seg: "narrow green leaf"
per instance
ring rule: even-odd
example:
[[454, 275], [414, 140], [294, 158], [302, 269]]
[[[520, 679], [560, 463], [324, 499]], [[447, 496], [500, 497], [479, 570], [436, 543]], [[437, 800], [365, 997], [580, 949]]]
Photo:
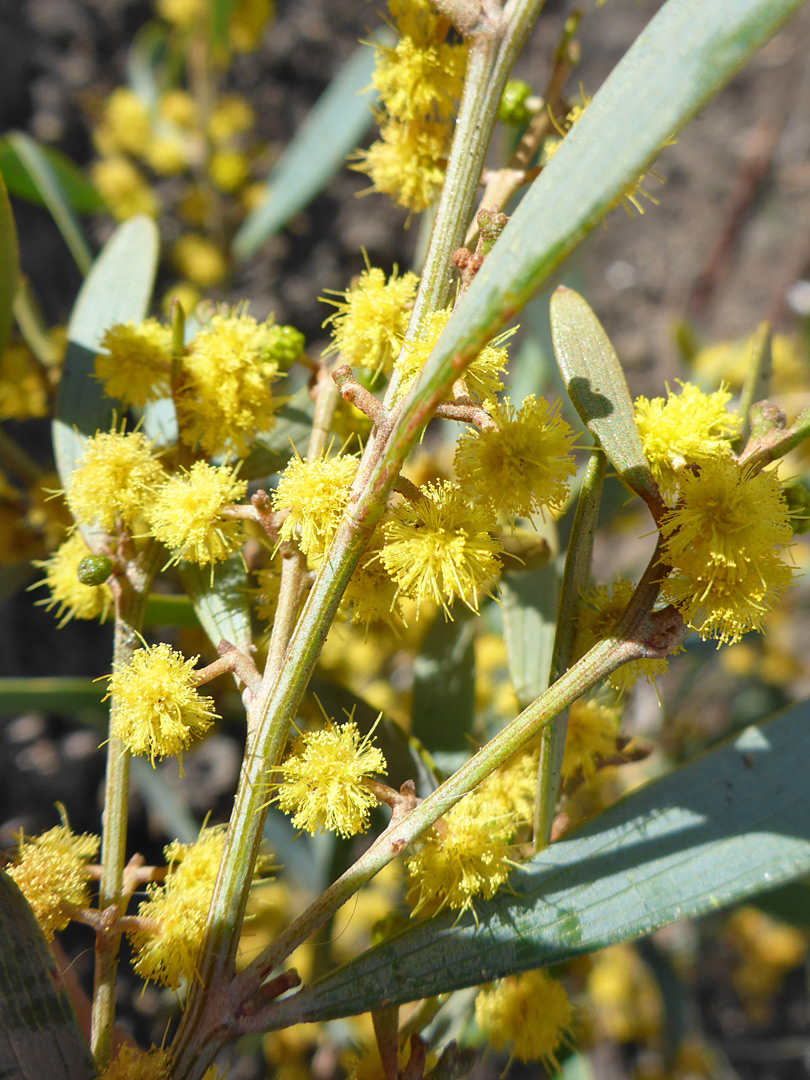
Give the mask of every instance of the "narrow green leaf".
[[81, 273], [86, 275], [93, 261], [93, 256], [85, 238], [80, 224], [75, 215], [59, 175], [53, 167], [49, 158], [38, 143], [23, 132], [12, 132], [6, 136], [6, 140], [27, 172], [54, 220]]
[[[127, 81], [132, 90], [143, 103], [152, 108], [156, 105], [168, 75], [166, 67], [167, 61], [167, 27], [156, 20], [145, 24], [136, 34], [128, 50], [126, 65], [127, 69]], [[154, 117], [158, 124], [162, 123], [159, 117]]]
[[[377, 98], [369, 92], [374, 64], [374, 50], [363, 43], [356, 50], [313, 108], [275, 165], [268, 179], [265, 198], [248, 216], [234, 238], [233, 251], [236, 258], [250, 258], [272, 234], [281, 228], [313, 199], [343, 165], [347, 154], [354, 149], [373, 120], [372, 108]], [[372, 36], [372, 41], [388, 41], [391, 32], [384, 30]]]
[[180, 594], [176, 595], [159, 593], [152, 593], [147, 597], [144, 614], [144, 626], [169, 626], [186, 628], [199, 627], [199, 622], [190, 599], [187, 595]]
[[14, 881], [4, 872], [0, 870], [0, 1076], [7, 1080], [91, 1080], [95, 1073], [88, 1049], [79, 1028], [53, 957], [48, 948], [31, 909]]
[[6, 188], [0, 175], [0, 355], [5, 347], [12, 326], [12, 310], [19, 283], [19, 254], [15, 224]]
[[[94, 214], [105, 209], [104, 200], [81, 170], [69, 157], [53, 147], [39, 144], [39, 148], [57, 179], [68, 203], [75, 213], [82, 215]], [[12, 145], [5, 137], [0, 142], [0, 171], [10, 194], [37, 205], [45, 206], [41, 192]]]
[[251, 621], [248, 600], [247, 572], [242, 557], [238, 554], [214, 565], [213, 576], [210, 567], [183, 562], [177, 565], [183, 585], [189, 596], [198, 619], [214, 647], [223, 639], [244, 652], [249, 653], [252, 641]]
[[475, 713], [475, 663], [474, 642], [476, 622], [466, 608], [460, 608], [449, 621], [441, 610], [437, 613], [426, 635], [420, 653], [414, 658], [411, 731], [430, 753], [440, 768], [453, 770], [462, 762], [454, 760], [459, 756], [469, 757], [470, 739]]
[[624, 483], [656, 508], [660, 505], [660, 496], [644, 453], [634, 417], [634, 411], [621, 364], [601, 324], [586, 301], [576, 292], [560, 286], [552, 295], [550, 307], [552, 334], [556, 358], [570, 398], [579, 415], [616, 469]]
[[[544, 849], [510, 878], [511, 891], [476, 905], [475, 916], [450, 913], [416, 924], [301, 991], [289, 1004], [297, 1020], [320, 1020], [365, 1011], [382, 998], [399, 1004], [565, 960], [621, 941], [638, 938], [672, 922], [703, 915], [810, 873], [810, 804], [806, 797], [806, 778], [810, 764], [810, 702], [802, 702], [763, 725], [746, 729], [739, 737], [626, 797], [570, 836]], [[281, 1006], [273, 1022], [283, 1022], [285, 1007]]]
[[68, 342], [53, 429], [54, 452], [60, 480], [65, 487], [77, 461], [81, 457], [86, 439], [100, 430], [109, 430], [116, 402], [104, 396], [102, 385], [93, 375], [94, 360], [104, 333], [113, 325], [131, 320], [138, 321], [145, 317], [150, 302], [157, 265], [159, 239], [156, 224], [149, 218], [141, 216], [128, 220], [117, 229], [96, 260], [77, 297], [67, 327]]
[[0, 714], [10, 715], [26, 711], [53, 712], [71, 715], [90, 709], [106, 712], [106, 707], [101, 704], [107, 690], [106, 682], [82, 677], [0, 677]]
[[500, 593], [503, 630], [510, 676], [521, 710], [542, 694], [548, 687], [552, 651], [554, 640], [559, 583], [558, 574], [552, 565], [529, 571], [510, 571], [501, 576]]
[[[612, 72], [525, 196], [460, 302], [411, 393], [412, 401], [451, 377], [461, 359], [470, 359], [505, 322], [511, 319], [652, 162], [667, 139], [674, 136], [800, 6], [803, 0], [670, 0], [661, 8]], [[394, 434], [412, 424], [412, 409], [404, 410]]]

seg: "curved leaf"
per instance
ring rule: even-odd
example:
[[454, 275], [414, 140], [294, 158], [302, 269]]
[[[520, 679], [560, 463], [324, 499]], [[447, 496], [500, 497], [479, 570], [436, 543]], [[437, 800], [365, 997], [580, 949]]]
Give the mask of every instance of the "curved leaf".
[[0, 354], [4, 348], [11, 330], [13, 305], [19, 283], [19, 254], [15, 224], [6, 188], [0, 175]]
[[[70, 207], [78, 214], [93, 214], [105, 209], [104, 200], [82, 171], [69, 157], [53, 147], [38, 144], [41, 152], [56, 177]], [[10, 194], [39, 206], [45, 205], [41, 192], [9, 141], [4, 137], [0, 142], [0, 171]]]
[[[373, 49], [364, 43], [356, 50], [313, 108], [277, 162], [268, 180], [265, 198], [248, 216], [235, 236], [232, 247], [236, 258], [250, 258], [270, 236], [281, 228], [314, 198], [343, 165], [347, 154], [354, 149], [373, 120], [372, 107], [376, 99], [374, 95], [362, 93], [369, 89], [375, 61]], [[387, 41], [390, 32], [381, 30], [372, 40]]]
[[559, 587], [559, 576], [554, 566], [550, 565], [529, 571], [507, 571], [500, 580], [500, 595], [504, 638], [511, 681], [521, 710], [547, 690], [553, 648]]
[[183, 562], [177, 565], [183, 585], [189, 596], [199, 621], [214, 646], [224, 639], [244, 652], [249, 653], [252, 639], [248, 594], [247, 573], [241, 555], [233, 555], [228, 559], [214, 564], [213, 573], [210, 567]]
[[451, 913], [416, 924], [307, 987], [280, 1007], [273, 1020], [283, 1022], [286, 1007], [297, 1020], [321, 1020], [361, 1012], [381, 1001], [403, 1003], [561, 961], [621, 941], [640, 937], [672, 922], [709, 913], [810, 872], [810, 806], [805, 791], [810, 759], [810, 702], [802, 702], [762, 726], [748, 728], [732, 741], [633, 793], [570, 836], [546, 848], [510, 878], [510, 891], [476, 905], [476, 916]]
[[4, 872], [0, 871], [0, 1076], [12, 1080], [91, 1080], [95, 1073], [91, 1059], [55, 964], [30, 907], [14, 881]]
[[65, 486], [83, 450], [85, 440], [100, 430], [108, 430], [116, 403], [104, 395], [101, 383], [93, 376], [93, 362], [104, 333], [111, 326], [121, 322], [143, 320], [149, 307], [158, 260], [159, 239], [156, 224], [149, 218], [140, 216], [130, 219], [117, 229], [96, 260], [78, 294], [67, 327], [68, 345], [65, 357], [57, 405], [57, 415], [52, 427], [55, 458], [61, 482]]
[[93, 257], [60, 178], [41, 146], [26, 134], [21, 132], [12, 132], [6, 136], [6, 140], [25, 169], [56, 224], [81, 273], [86, 274], [92, 265]]
[[614, 466], [623, 482], [649, 503], [660, 506], [660, 496], [644, 453], [634, 417], [634, 410], [621, 364], [601, 324], [583, 297], [569, 288], [559, 287], [552, 296], [550, 306], [551, 325], [555, 354], [569, 396], [580, 417]]
[[448, 620], [441, 609], [435, 616], [413, 665], [413, 692], [411, 714], [411, 732], [429, 752], [440, 769], [454, 771], [469, 755], [469, 741], [475, 715], [475, 663], [474, 640], [477, 623], [466, 609], [460, 609], [453, 620]]

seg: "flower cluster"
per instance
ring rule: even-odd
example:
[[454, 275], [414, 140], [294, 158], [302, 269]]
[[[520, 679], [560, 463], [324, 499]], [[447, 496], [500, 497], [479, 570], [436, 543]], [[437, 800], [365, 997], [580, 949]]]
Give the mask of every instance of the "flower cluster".
[[55, 931], [65, 929], [75, 909], [88, 906], [90, 900], [89, 881], [85, 866], [96, 856], [99, 846], [99, 838], [90, 834], [74, 835], [67, 824], [61, 824], [36, 837], [26, 840], [21, 837], [17, 855], [12, 866], [8, 868], [9, 875], [16, 883], [31, 906], [38, 923], [47, 940], [52, 940]]
[[325, 321], [324, 326], [332, 323], [332, 341], [325, 353], [339, 352], [345, 362], [375, 374], [380, 371], [390, 371], [401, 345], [408, 324], [411, 306], [416, 294], [418, 280], [415, 274], [409, 272], [398, 278], [396, 266], [387, 281], [383, 270], [367, 266], [354, 284], [341, 295], [342, 301], [324, 300], [337, 308]]
[[395, 46], [377, 45], [373, 83], [379, 93], [383, 108], [377, 115], [381, 138], [367, 150], [358, 151], [356, 168], [370, 176], [374, 190], [390, 195], [394, 202], [414, 213], [422, 212], [434, 201], [443, 181], [445, 164], [452, 132], [452, 119], [461, 94], [466, 63], [466, 45], [446, 43], [448, 25], [427, 0], [389, 0], [389, 13], [399, 36]]
[[507, 977], [481, 990], [476, 998], [475, 1009], [476, 1024], [486, 1033], [491, 1044], [497, 1049], [512, 1045], [512, 1056], [524, 1062], [540, 1060], [549, 1070], [559, 1071], [556, 1051], [570, 1030], [573, 1017], [572, 1006], [562, 985], [543, 970], [533, 970], [520, 975]]

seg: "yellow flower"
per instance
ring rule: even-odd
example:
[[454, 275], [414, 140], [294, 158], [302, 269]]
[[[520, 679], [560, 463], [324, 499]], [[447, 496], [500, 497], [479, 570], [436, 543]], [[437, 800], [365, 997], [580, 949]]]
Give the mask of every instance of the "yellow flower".
[[363, 782], [364, 778], [386, 772], [386, 762], [380, 750], [373, 745], [371, 733], [361, 738], [355, 722], [351, 720], [340, 726], [330, 721], [323, 730], [305, 732], [297, 737], [287, 758], [276, 771], [281, 775], [273, 801], [277, 802], [283, 812], [291, 814], [293, 827], [313, 834], [324, 829], [348, 837], [368, 829], [370, 810], [377, 805], [377, 799]]
[[600, 761], [615, 753], [619, 719], [619, 711], [592, 699], [579, 699], [570, 708], [561, 773], [564, 780], [569, 780], [581, 773], [586, 780], [593, 776]]
[[170, 1080], [172, 1060], [168, 1051], [153, 1046], [148, 1052], [126, 1043], [121, 1043], [114, 1058], [101, 1074], [100, 1080]]
[[157, 107], [159, 116], [168, 123], [182, 129], [188, 130], [193, 127], [196, 115], [196, 106], [193, 96], [186, 91], [179, 88], [166, 91], [159, 96]]
[[[516, 331], [515, 327], [498, 335], [482, 349], [465, 370], [463, 378], [470, 393], [481, 400], [494, 399], [503, 386], [500, 376], [505, 369], [508, 361], [508, 355], [504, 344]], [[394, 365], [399, 377], [400, 396], [405, 391], [410, 383], [418, 376], [428, 359], [450, 318], [451, 312], [450, 308], [427, 313], [421, 322], [416, 336], [408, 342]]]
[[91, 174], [93, 182], [115, 218], [121, 222], [139, 214], [156, 217], [160, 211], [156, 196], [134, 164], [122, 156], [110, 156], [94, 163], [91, 169]]
[[344, 592], [343, 600], [352, 610], [351, 623], [364, 625], [367, 629], [372, 622], [384, 621], [392, 625], [402, 624], [397, 599], [397, 587], [379, 558], [379, 554], [383, 545], [383, 534], [378, 526], [366, 551], [361, 558]]
[[183, 172], [189, 164], [188, 144], [182, 139], [174, 135], [156, 135], [150, 141], [144, 153], [144, 160], [155, 173], [162, 176], [170, 176]]
[[559, 1070], [556, 1051], [572, 1025], [572, 1007], [564, 988], [543, 970], [533, 970], [497, 981], [478, 993], [475, 1005], [475, 1020], [497, 1050], [512, 1044], [512, 1056], [524, 1062], [539, 1060], [549, 1069]]
[[183, 361], [185, 380], [178, 402], [178, 417], [181, 439], [189, 445], [199, 447], [211, 454], [228, 453], [241, 457], [246, 454], [255, 436], [270, 429], [275, 424], [275, 414], [283, 401], [273, 391], [273, 382], [279, 378], [279, 335], [271, 317], [261, 324], [242, 310], [226, 314], [216, 314], [195, 336]]
[[429, 0], [388, 0], [388, 10], [398, 32], [402, 36], [410, 37], [418, 45], [425, 46], [430, 45], [435, 38], [439, 27], [439, 16], [437, 10]]
[[131, 321], [125, 324], [118, 324], [107, 330], [101, 342], [102, 352], [95, 357], [95, 376], [104, 383], [105, 394], [138, 408], [169, 393], [171, 366], [171, 330], [150, 317], [137, 325]]
[[243, 545], [245, 540], [243, 524], [240, 520], [222, 518], [222, 509], [244, 498], [248, 483], [236, 479], [236, 468], [218, 467], [199, 461], [187, 472], [170, 477], [157, 493], [149, 517], [152, 535], [172, 551], [174, 562], [182, 559], [201, 565], [212, 564], [225, 559]]
[[357, 459], [348, 455], [337, 455], [330, 458], [323, 454], [309, 462], [295, 455], [281, 473], [276, 490], [273, 494], [273, 506], [276, 511], [289, 510], [279, 532], [280, 539], [297, 539], [303, 552], [317, 559], [323, 555], [341, 519], [347, 503], [351, 485], [357, 470]]
[[674, 502], [677, 496], [678, 478], [684, 467], [691, 464], [700, 464], [720, 455], [731, 456], [730, 440], [740, 429], [741, 419], [737, 413], [730, 413], [725, 409], [732, 393], [724, 386], [709, 395], [690, 383], [682, 383], [680, 392], [676, 395], [667, 387], [667, 399], [638, 397], [635, 403], [635, 417], [645, 454], [666, 502]]
[[419, 45], [410, 36], [403, 36], [394, 46], [378, 45], [372, 81], [387, 111], [394, 119], [402, 121], [415, 121], [433, 118], [445, 120], [454, 113], [463, 88], [467, 49], [465, 45], [435, 44]]
[[68, 508], [79, 523], [90, 525], [96, 524], [110, 535], [114, 534], [116, 521], [120, 519], [124, 526], [130, 527], [145, 516], [165, 475], [163, 468], [151, 452], [151, 444], [141, 432], [125, 433], [114, 431], [99, 433], [87, 440], [83, 454], [69, 479], [66, 494]]
[[113, 90], [105, 102], [101, 124], [95, 135], [95, 141], [100, 151], [106, 156], [122, 151], [134, 155], [141, 155], [148, 145], [150, 134], [150, 122], [148, 109], [144, 102], [128, 87], [119, 87]]
[[14, 341], [6, 345], [5, 349], [0, 356], [0, 420], [12, 419], [21, 420], [45, 416], [48, 412], [47, 384], [36, 366], [36, 362], [28, 349], [22, 342]]
[[239, 95], [233, 94], [221, 97], [216, 104], [212, 112], [208, 127], [209, 135], [213, 142], [218, 143], [226, 142], [235, 136], [246, 132], [254, 125], [255, 119], [253, 111], [247, 100]]
[[271, 0], [236, 0], [231, 9], [228, 25], [228, 33], [229, 41], [238, 52], [250, 52], [258, 46], [264, 28], [274, 13], [274, 6]]
[[487, 506], [473, 503], [465, 491], [446, 481], [421, 488], [423, 497], [414, 503], [404, 502], [391, 512], [391, 518], [384, 527], [385, 543], [380, 552], [380, 558], [387, 571], [398, 584], [400, 592], [416, 600], [418, 606], [427, 600], [443, 606], [445, 612], [457, 596], [473, 611], [477, 611], [477, 593], [500, 569], [499, 555], [503, 549], [501, 543], [490, 534], [495, 525], [492, 512]]
[[48, 599], [37, 601], [49, 610], [56, 606], [59, 629], [73, 618], [84, 620], [98, 619], [104, 623], [112, 606], [113, 596], [109, 585], [89, 586], [81, 583], [77, 575], [79, 564], [92, 553], [78, 531], [70, 535], [47, 560], [34, 562], [34, 565], [45, 570], [45, 580], [36, 584], [46, 584], [51, 594]]
[[147, 900], [139, 904], [138, 915], [145, 923], [153, 923], [154, 929], [133, 931], [127, 934], [136, 958], [134, 968], [137, 974], [148, 981], [175, 988], [197, 976], [196, 963], [205, 928], [209, 908], [226, 838], [224, 826], [203, 828], [196, 842], [186, 845], [174, 841], [164, 849], [169, 871], [163, 884], [152, 883], [147, 886]]
[[138, 649], [129, 661], [116, 669], [108, 678], [108, 695], [113, 698], [111, 729], [131, 753], [149, 757], [154, 766], [154, 759], [174, 755], [182, 758], [182, 750], [188, 747], [194, 739], [202, 737], [217, 717], [212, 698], [198, 694], [194, 669], [199, 657], [187, 659], [166, 644]]
[[89, 906], [90, 896], [86, 866], [97, 854], [100, 839], [90, 834], [74, 835], [67, 824], [61, 824], [36, 837], [26, 840], [20, 836], [18, 854], [8, 872], [20, 889], [28, 902], [46, 939], [50, 941], [55, 932], [66, 928], [75, 909]]
[[439, 121], [402, 123], [394, 120], [386, 120], [381, 127], [379, 140], [366, 150], [358, 150], [355, 156], [358, 162], [350, 167], [368, 175], [372, 182], [372, 190], [386, 194], [398, 205], [415, 214], [424, 210], [436, 199], [444, 179], [446, 159], [450, 141], [450, 127]]
[[460, 437], [456, 450], [455, 467], [460, 484], [488, 499], [496, 509], [511, 515], [528, 516], [547, 507], [555, 513], [561, 511], [569, 492], [569, 478], [576, 470], [571, 450], [574, 432], [545, 399], [529, 395], [517, 412], [508, 400], [488, 407], [498, 429], [468, 430]]
[[173, 264], [179, 273], [193, 283], [203, 289], [210, 288], [220, 283], [226, 275], [228, 268], [226, 259], [220, 248], [211, 239], [192, 233], [187, 233], [180, 236], [173, 245], [171, 255]]
[[387, 283], [382, 269], [367, 267], [345, 293], [338, 293], [345, 298], [343, 302], [323, 298], [325, 302], [335, 305], [336, 311], [325, 320], [324, 325], [333, 324], [333, 340], [324, 354], [339, 352], [347, 363], [375, 373], [380, 370], [390, 370], [406, 331], [418, 284], [418, 276], [409, 272], [398, 278], [395, 265]]
[[[625, 610], [634, 590], [633, 582], [620, 578], [609, 585], [594, 586], [582, 596], [583, 602], [578, 613], [573, 652], [577, 660], [597, 643], [609, 635], [619, 617]], [[608, 677], [609, 684], [620, 693], [630, 689], [642, 676], [652, 683], [658, 675], [666, 673], [668, 666], [666, 659], [643, 659], [625, 664]]]
[[240, 151], [226, 148], [217, 150], [212, 154], [209, 164], [209, 174], [213, 182], [221, 191], [230, 193], [235, 191], [245, 184], [249, 176], [250, 170], [249, 162], [245, 154]]
[[762, 620], [792, 579], [792, 570], [782, 557], [792, 535], [788, 506], [776, 473], [770, 470], [755, 473], [724, 457], [705, 462], [696, 472], [684, 471], [680, 481], [680, 498], [677, 506], [661, 518], [662, 562], [674, 568], [677, 573], [666, 581], [665, 594], [703, 638], [716, 638], [723, 642], [734, 642], [749, 630], [762, 630]]
[[156, 10], [159, 16], [181, 29], [188, 29], [203, 22], [208, 13], [208, 0], [156, 0]]

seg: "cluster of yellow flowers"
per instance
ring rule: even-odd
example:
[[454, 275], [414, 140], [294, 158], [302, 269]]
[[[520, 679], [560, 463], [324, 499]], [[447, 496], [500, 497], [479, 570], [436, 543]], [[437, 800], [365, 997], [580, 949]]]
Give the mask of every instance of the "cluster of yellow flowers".
[[450, 24], [427, 0], [389, 0], [388, 9], [398, 40], [394, 46], [377, 45], [373, 83], [383, 105], [377, 116], [381, 137], [367, 150], [359, 151], [357, 169], [370, 177], [374, 190], [387, 194], [397, 204], [414, 214], [423, 211], [435, 200], [444, 178], [445, 162], [451, 141], [453, 118], [462, 90], [466, 59], [466, 45], [447, 43]]

